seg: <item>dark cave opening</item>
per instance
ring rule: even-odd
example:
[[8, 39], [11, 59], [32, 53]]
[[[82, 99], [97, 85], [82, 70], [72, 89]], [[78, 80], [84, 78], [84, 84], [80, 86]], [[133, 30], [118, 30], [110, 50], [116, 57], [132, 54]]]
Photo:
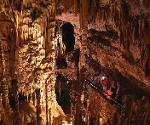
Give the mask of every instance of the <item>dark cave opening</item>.
[[62, 39], [66, 47], [66, 53], [70, 52], [70, 51], [74, 50], [75, 41], [74, 32], [74, 28], [72, 24], [68, 22], [66, 23], [62, 26]]
[[71, 104], [70, 99], [70, 83], [68, 83], [68, 82], [65, 78], [61, 76], [57, 76], [57, 80], [55, 86], [56, 99], [58, 103], [62, 108], [65, 114], [71, 113], [70, 112], [70, 108]]

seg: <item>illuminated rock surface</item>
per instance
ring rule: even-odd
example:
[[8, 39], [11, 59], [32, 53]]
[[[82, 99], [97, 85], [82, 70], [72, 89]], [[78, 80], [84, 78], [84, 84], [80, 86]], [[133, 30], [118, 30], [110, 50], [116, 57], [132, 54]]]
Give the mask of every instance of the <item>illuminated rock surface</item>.
[[[149, 36], [150, 32], [150, 4], [149, 0], [64, 0], [1, 0], [0, 3], [0, 125], [89, 125], [149, 125], [150, 121], [150, 40]], [[119, 96], [118, 98], [107, 96], [104, 90], [105, 85], [102, 85], [102, 77], [109, 78], [110, 87], [115, 82], [118, 90], [120, 86]], [[113, 94], [117, 91], [115, 90]]]

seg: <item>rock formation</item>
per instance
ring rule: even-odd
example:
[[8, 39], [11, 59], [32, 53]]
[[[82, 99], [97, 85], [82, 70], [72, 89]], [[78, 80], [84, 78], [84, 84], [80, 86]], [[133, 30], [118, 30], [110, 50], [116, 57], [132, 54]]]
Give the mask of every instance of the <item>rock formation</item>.
[[[1, 0], [0, 3], [0, 125], [60, 125], [58, 124], [69, 125], [149, 125], [150, 109], [150, 41], [149, 37], [150, 31], [150, 4], [149, 0], [64, 0]], [[106, 96], [104, 92], [104, 87], [101, 83], [104, 76], [109, 79], [109, 85], [115, 84], [119, 90], [119, 95], [116, 99]]]

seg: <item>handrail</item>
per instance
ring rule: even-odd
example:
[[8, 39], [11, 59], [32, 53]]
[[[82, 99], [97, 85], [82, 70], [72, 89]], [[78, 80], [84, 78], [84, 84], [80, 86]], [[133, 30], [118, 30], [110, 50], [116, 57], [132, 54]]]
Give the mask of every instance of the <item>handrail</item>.
[[106, 99], [113, 102], [117, 105], [121, 107], [122, 109], [123, 106], [114, 99], [112, 98], [106, 98], [106, 97], [101, 89], [97, 87], [97, 86], [93, 84], [91, 80], [86, 79], [86, 80], [88, 84], [89, 85], [94, 89], [98, 91], [104, 98], [105, 96], [105, 100]]

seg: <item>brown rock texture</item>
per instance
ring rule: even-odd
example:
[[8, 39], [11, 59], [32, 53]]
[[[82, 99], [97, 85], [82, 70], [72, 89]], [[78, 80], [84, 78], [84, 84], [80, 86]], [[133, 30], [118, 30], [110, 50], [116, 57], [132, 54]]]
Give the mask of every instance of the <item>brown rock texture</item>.
[[[63, 0], [1, 0], [0, 3], [0, 125], [36, 125], [56, 125], [62, 124], [85, 125], [149, 125], [150, 111], [150, 43], [150, 0]], [[105, 95], [101, 83], [102, 76], [107, 76], [111, 85], [114, 81], [120, 88], [119, 95], [119, 100], [113, 100]]]

